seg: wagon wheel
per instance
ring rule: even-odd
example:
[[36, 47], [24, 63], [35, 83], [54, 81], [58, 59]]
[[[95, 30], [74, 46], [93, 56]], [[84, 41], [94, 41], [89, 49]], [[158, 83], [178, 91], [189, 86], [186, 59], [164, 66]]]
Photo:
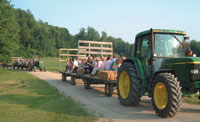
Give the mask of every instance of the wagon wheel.
[[33, 71], [36, 72], [36, 67], [35, 65]]
[[85, 89], [90, 89], [90, 81], [88, 79], [84, 79], [84, 85]]
[[48, 71], [47, 70], [47, 69], [44, 65], [44, 72]]
[[29, 66], [26, 66], [26, 71], [29, 71]]
[[72, 76], [71, 77], [71, 83], [72, 85], [76, 85], [76, 77]]
[[109, 97], [111, 97], [113, 93], [114, 89], [114, 86], [111, 84], [105, 84], [105, 95]]
[[62, 81], [66, 81], [66, 76], [63, 72], [62, 75]]

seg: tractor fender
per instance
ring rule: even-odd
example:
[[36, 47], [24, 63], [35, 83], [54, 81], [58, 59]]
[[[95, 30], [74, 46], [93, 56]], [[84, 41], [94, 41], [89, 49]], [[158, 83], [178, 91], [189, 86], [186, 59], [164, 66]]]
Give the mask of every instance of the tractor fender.
[[145, 79], [144, 74], [144, 72], [141, 61], [137, 58], [135, 57], [131, 58], [129, 58], [123, 61], [122, 63], [126, 62], [130, 62], [136, 66], [136, 68], [137, 74], [140, 79]]
[[128, 58], [121, 63], [130, 62], [134, 65], [135, 65], [137, 73], [138, 78], [140, 79], [142, 88], [141, 91], [141, 95], [144, 95], [147, 87], [146, 82], [145, 75], [144, 74], [144, 70], [141, 62], [138, 58], [134, 57], [130, 58]]
[[151, 97], [151, 90], [153, 82], [153, 80], [156, 76], [157, 74], [162, 73], [171, 73], [175, 75], [176, 76], [175, 72], [173, 70], [169, 69], [162, 69], [154, 73], [150, 80], [148, 87], [148, 96]]

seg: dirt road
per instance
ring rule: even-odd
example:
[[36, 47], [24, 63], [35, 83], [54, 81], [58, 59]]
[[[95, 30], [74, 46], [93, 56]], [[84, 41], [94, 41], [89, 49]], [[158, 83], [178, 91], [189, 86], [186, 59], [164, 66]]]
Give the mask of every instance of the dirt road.
[[154, 112], [151, 105], [151, 100], [147, 97], [142, 97], [142, 99], [139, 106], [135, 107], [125, 107], [121, 105], [120, 104], [115, 91], [115, 93], [113, 97], [106, 97], [104, 94], [104, 85], [92, 85], [92, 89], [86, 90], [83, 85], [83, 83], [80, 79], [77, 83], [77, 86], [72, 86], [69, 82], [65, 82], [61, 81], [61, 75], [57, 73], [47, 72], [30, 72], [30, 74], [34, 75], [50, 84], [51, 85], [57, 88], [60, 92], [66, 96], [70, 96], [71, 97], [76, 101], [82, 104], [84, 108], [88, 110], [88, 111], [96, 114], [100, 119], [99, 121], [106, 122], [114, 121], [121, 122], [136, 121], [155, 122], [159, 121], [174, 122], [200, 122], [200, 105], [193, 105], [185, 103], [182, 103], [181, 110], [182, 111], [175, 116], [176, 117], [164, 119], [157, 116]]

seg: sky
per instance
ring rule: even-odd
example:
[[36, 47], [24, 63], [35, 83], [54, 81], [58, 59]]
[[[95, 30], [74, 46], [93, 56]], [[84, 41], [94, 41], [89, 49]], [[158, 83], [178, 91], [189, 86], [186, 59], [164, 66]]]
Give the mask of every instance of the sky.
[[104, 31], [109, 35], [116, 38], [120, 37], [125, 41], [130, 43], [134, 43], [136, 34], [142, 31], [147, 30], [151, 28], [162, 29], [170, 29], [181, 30], [186, 31], [191, 40], [194, 39], [200, 41], [200, 0], [11, 0], [11, 4], [13, 4], [15, 8], [20, 8], [24, 10], [30, 9], [36, 20], [41, 20], [51, 25], [67, 28], [72, 35], [77, 34], [82, 27], [87, 28], [88, 26], [92, 27], [100, 33]]

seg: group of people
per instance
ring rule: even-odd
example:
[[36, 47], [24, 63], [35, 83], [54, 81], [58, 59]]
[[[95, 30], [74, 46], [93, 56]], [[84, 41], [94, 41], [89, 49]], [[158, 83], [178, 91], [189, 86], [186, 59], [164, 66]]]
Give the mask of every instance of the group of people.
[[33, 60], [31, 59], [16, 59], [15, 61], [14, 59], [13, 65], [22, 66], [28, 66], [29, 63], [33, 63]]
[[109, 70], [116, 71], [116, 73], [121, 64], [124, 59], [127, 59], [124, 57], [120, 58], [115, 56], [113, 57], [110, 56], [106, 57], [99, 57], [93, 56], [95, 57], [89, 57], [86, 59], [74, 59], [76, 58], [68, 59], [66, 61], [66, 72], [71, 72], [73, 73], [78, 71], [82, 71], [86, 74], [88, 74], [95, 75], [98, 71], [105, 70]]

